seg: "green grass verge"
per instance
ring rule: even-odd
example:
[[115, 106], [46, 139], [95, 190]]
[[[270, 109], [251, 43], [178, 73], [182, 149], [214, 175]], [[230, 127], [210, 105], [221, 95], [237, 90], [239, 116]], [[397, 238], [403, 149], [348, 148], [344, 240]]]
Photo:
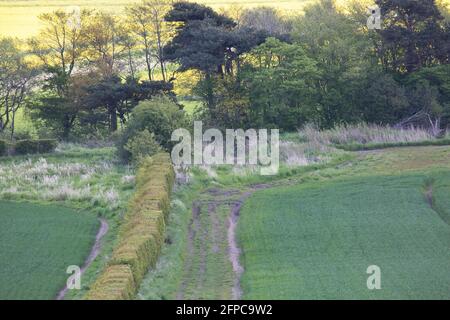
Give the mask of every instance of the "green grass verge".
[[[430, 207], [425, 198], [423, 187], [428, 173], [400, 176], [355, 177], [346, 180], [307, 184], [258, 192], [247, 201], [242, 211], [238, 234], [243, 252], [242, 261], [246, 270], [241, 281], [245, 299], [449, 299], [450, 276], [448, 269], [450, 254], [448, 247], [450, 240], [450, 227], [437, 212]], [[371, 264], [381, 267], [382, 290], [368, 291], [366, 284], [368, 276], [365, 271]], [[437, 203], [448, 204], [448, 188], [441, 187], [434, 194]], [[434, 174], [441, 179], [435, 185], [448, 186], [450, 172]]]
[[0, 201], [0, 300], [54, 299], [59, 291], [64, 287], [68, 275], [66, 271], [68, 266], [75, 265], [82, 266], [91, 249], [99, 226], [97, 218], [90, 214], [79, 212], [64, 207]]

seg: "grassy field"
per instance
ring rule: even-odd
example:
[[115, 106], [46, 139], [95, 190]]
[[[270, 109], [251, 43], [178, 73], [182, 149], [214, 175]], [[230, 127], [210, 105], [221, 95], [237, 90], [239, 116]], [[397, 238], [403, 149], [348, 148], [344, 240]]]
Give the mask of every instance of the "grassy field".
[[[238, 235], [243, 253], [242, 260], [245, 271], [242, 278], [242, 288], [246, 299], [449, 299], [450, 276], [448, 269], [450, 254], [448, 247], [450, 240], [449, 211], [450, 151], [448, 147], [427, 147], [423, 148], [409, 148], [363, 153], [355, 160], [338, 167], [330, 167], [321, 171], [314, 172], [303, 178], [303, 183], [293, 186], [272, 189], [258, 192], [245, 203], [241, 215]], [[365, 272], [371, 264], [381, 267], [382, 290], [367, 290], [366, 281], [369, 275]]]
[[[98, 217], [106, 219], [109, 226], [109, 232], [102, 239], [102, 245], [100, 253], [83, 275], [82, 289], [69, 291], [65, 299], [77, 299], [82, 298], [92, 282], [107, 263], [117, 236], [118, 229], [130, 197], [134, 191], [134, 169], [121, 164], [116, 157], [115, 149], [110, 147], [103, 147], [89, 148], [85, 146], [70, 144], [61, 144], [54, 154], [14, 157], [0, 157], [0, 201], [32, 202], [38, 204], [51, 206], [55, 205], [75, 209], [66, 212], [88, 212], [88, 221], [97, 221]], [[36, 232], [40, 232], [38, 227], [46, 228], [37, 224], [41, 216], [44, 222], [48, 220], [44, 210], [35, 209], [24, 212], [36, 220], [29, 220], [36, 225]], [[3, 282], [9, 270], [20, 267], [15, 261], [10, 259], [7, 267], [0, 266], [0, 288], [4, 287]], [[3, 239], [0, 243], [1, 248], [13, 248], [16, 244], [13, 238]], [[59, 217], [55, 217], [55, 223], [60, 223], [62, 229], [64, 224], [69, 228], [71, 223], [69, 218], [59, 221]], [[53, 234], [47, 236], [50, 244], [54, 241]], [[31, 232], [34, 225], [30, 224], [28, 232]], [[71, 257], [69, 252], [63, 258]], [[23, 216], [21, 222], [28, 217]], [[0, 264], [5, 261], [1, 257]], [[60, 236], [58, 230], [55, 236]], [[21, 229], [22, 230], [28, 226], [24, 225]], [[49, 232], [42, 232], [43, 236]], [[76, 251], [73, 257], [77, 258]], [[79, 234], [84, 234], [82, 229]]]
[[[134, 0], [111, 0], [107, 1], [103, 0], [29, 0], [0, 0], [0, 35], [9, 36], [16, 36], [22, 38], [26, 38], [35, 35], [40, 26], [38, 16], [43, 13], [55, 10], [59, 8], [64, 8], [72, 6], [78, 6], [82, 8], [95, 9], [101, 9], [116, 13], [122, 12], [125, 6], [137, 1]], [[265, 6], [275, 6], [281, 9], [287, 9], [296, 11], [300, 11], [308, 3], [312, 0], [289, 0], [281, 1], [259, 0], [238, 1], [234, 0], [200, 0], [196, 2], [207, 4], [217, 9], [223, 8], [233, 3], [238, 3], [246, 7]]]
[[28, 203], [19, 203], [0, 201], [0, 300], [21, 299], [54, 299], [65, 284], [68, 276], [66, 272], [68, 266], [73, 265], [82, 266], [93, 244], [99, 224], [97, 218], [92, 215], [75, 211], [64, 207], [39, 205]]
[[[348, 152], [336, 149], [320, 140], [300, 134], [283, 134], [280, 148], [283, 161], [278, 177], [260, 177], [255, 170], [225, 167], [197, 168], [190, 172], [188, 185], [179, 186], [173, 196], [172, 207], [165, 246], [156, 268], [148, 273], [139, 292], [139, 299], [350, 299], [450, 299], [448, 266], [450, 259], [448, 248], [450, 241], [450, 148], [445, 146], [404, 147], [360, 152]], [[369, 275], [365, 272], [371, 264], [381, 267], [382, 291], [368, 291], [366, 282]], [[236, 231], [232, 227], [237, 207], [242, 205]], [[241, 254], [236, 264], [236, 253], [232, 238], [237, 238]], [[418, 140], [422, 139], [420, 132], [411, 132]], [[397, 133], [383, 139], [393, 140]]]

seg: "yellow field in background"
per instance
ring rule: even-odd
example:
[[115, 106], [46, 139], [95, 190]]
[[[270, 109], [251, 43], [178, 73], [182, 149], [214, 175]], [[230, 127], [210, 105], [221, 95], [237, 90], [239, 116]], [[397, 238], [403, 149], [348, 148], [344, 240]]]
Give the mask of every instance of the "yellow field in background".
[[[52, 11], [61, 8], [66, 8], [72, 6], [78, 6], [82, 8], [97, 9], [101, 9], [112, 12], [121, 13], [126, 5], [136, 2], [136, 0], [45, 0], [0, 0], [0, 36], [12, 36], [22, 38], [26, 38], [35, 35], [39, 29], [40, 25], [38, 16], [43, 13]], [[235, 0], [198, 0], [197, 2], [206, 4], [216, 9], [224, 8], [231, 4], [236, 3], [247, 7], [266, 6], [273, 6], [288, 11], [301, 11], [305, 5], [315, 0], [243, 0], [239, 1]]]

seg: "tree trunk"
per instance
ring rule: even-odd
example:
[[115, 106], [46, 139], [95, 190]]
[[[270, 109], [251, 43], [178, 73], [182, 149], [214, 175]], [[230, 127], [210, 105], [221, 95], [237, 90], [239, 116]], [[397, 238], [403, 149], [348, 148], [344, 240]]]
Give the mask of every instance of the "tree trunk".
[[208, 108], [211, 112], [214, 108], [214, 96], [212, 79], [211, 74], [208, 72], [205, 77], [206, 87], [206, 99]]
[[116, 132], [118, 128], [118, 122], [116, 108], [110, 108], [110, 131], [112, 132]]
[[15, 119], [16, 111], [13, 111], [12, 115], [11, 126], [11, 138], [10, 136], [11, 141], [13, 141], [15, 132]]
[[135, 73], [133, 63], [131, 52], [131, 48], [128, 48], [128, 57], [130, 69], [131, 75], [134, 80], [135, 78]]
[[62, 138], [65, 142], [66, 141], [70, 138], [69, 137], [71, 129], [70, 121], [67, 116], [66, 119], [64, 120], [63, 127]]

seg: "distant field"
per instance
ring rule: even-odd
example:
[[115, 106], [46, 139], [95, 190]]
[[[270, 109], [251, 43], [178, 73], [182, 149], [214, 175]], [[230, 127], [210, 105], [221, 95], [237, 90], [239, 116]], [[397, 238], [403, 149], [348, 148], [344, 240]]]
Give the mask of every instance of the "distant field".
[[[91, 9], [98, 8], [112, 12], [121, 13], [126, 5], [136, 2], [136, 0], [100, 0], [96, 1], [92, 0], [30, 0], [21, 0], [15, 1], [7, 0], [0, 0], [0, 35], [24, 38], [35, 35], [40, 25], [38, 18], [39, 14], [51, 11], [60, 8], [66, 8], [72, 6], [78, 6]], [[217, 9], [225, 7], [233, 3], [238, 3], [247, 7], [264, 6], [274, 6], [281, 9], [299, 11], [308, 3], [315, 0], [288, 0], [282, 1], [260, 0], [239, 1], [235, 0], [200, 0], [196, 2], [207, 4]]]
[[[448, 269], [450, 258], [448, 247], [450, 240], [450, 185], [450, 171], [439, 169], [449, 165], [448, 148], [401, 149], [370, 153], [367, 159], [372, 162], [371, 171], [352, 169], [359, 164], [349, 164], [348, 173], [343, 177], [320, 182], [308, 182], [295, 186], [262, 191], [257, 193], [246, 202], [241, 213], [238, 236], [243, 253], [242, 260], [245, 271], [241, 280], [245, 299], [450, 299], [450, 276]], [[369, 291], [365, 283], [369, 275], [365, 272], [371, 264], [381, 267], [381, 290]], [[410, 170], [394, 175], [388, 170], [401, 170], [400, 166]], [[379, 169], [375, 169], [380, 158], [383, 162]], [[429, 156], [425, 163], [422, 153]], [[429, 170], [432, 165], [437, 171]]]
[[98, 219], [93, 215], [83, 214], [70, 209], [56, 206], [50, 206], [0, 201], [0, 300], [33, 299], [53, 300], [65, 284], [68, 276], [66, 272], [68, 266], [73, 265], [82, 266], [93, 244], [98, 227]]

